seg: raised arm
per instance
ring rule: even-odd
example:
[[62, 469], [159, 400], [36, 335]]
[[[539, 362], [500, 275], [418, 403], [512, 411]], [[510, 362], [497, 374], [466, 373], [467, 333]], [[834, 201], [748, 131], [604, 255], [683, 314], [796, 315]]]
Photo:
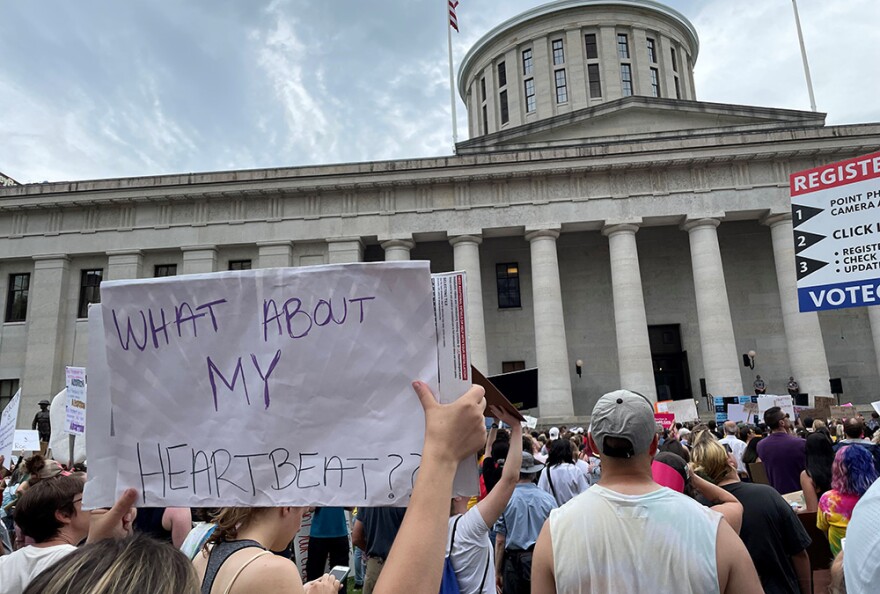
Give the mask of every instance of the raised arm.
[[451, 495], [454, 476], [459, 462], [478, 451], [485, 441], [485, 427], [483, 413], [485, 406], [483, 387], [474, 386], [452, 404], [442, 405], [437, 402], [427, 385], [416, 381], [413, 385], [425, 411], [425, 441], [421, 465], [406, 514], [374, 591], [378, 594], [393, 594], [404, 592], [415, 594], [435, 594], [439, 591], [442, 575]]
[[489, 528], [493, 526], [505, 508], [511, 496], [518, 481], [522, 458], [522, 449], [523, 435], [521, 423], [511, 415], [495, 407], [489, 408], [495, 416], [511, 426], [510, 445], [500, 479], [492, 490], [477, 506], [484, 521]]

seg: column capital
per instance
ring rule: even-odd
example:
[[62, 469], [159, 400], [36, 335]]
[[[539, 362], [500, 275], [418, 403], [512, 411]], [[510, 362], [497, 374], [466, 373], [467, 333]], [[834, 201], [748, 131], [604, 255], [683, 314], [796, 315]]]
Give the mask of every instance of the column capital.
[[785, 212], [783, 213], [770, 213], [763, 217], [760, 222], [762, 224], [772, 228], [778, 225], [787, 223], [791, 225], [792, 217], [791, 212]]
[[542, 229], [530, 231], [525, 234], [525, 239], [530, 242], [533, 242], [535, 240], [543, 238], [550, 238], [554, 240], [558, 239], [560, 233], [560, 229], [545, 228], [547, 229]]
[[604, 225], [601, 231], [604, 236], [609, 237], [614, 234], [623, 233], [636, 234], [640, 228], [640, 225], [636, 223], [620, 223], [616, 224]]
[[482, 237], [478, 235], [468, 234], [464, 234], [466, 235], [461, 235], [450, 237], [449, 240], [450, 245], [455, 246], [461, 243], [471, 243], [479, 245], [483, 242]]
[[716, 218], [701, 218], [699, 219], [688, 219], [681, 225], [681, 229], [688, 232], [701, 227], [708, 227], [717, 228], [722, 222]]
[[413, 249], [415, 246], [415, 242], [411, 240], [401, 239], [390, 239], [392, 240], [387, 240], [380, 243], [380, 246], [385, 250], [397, 248], [404, 249], [408, 251]]

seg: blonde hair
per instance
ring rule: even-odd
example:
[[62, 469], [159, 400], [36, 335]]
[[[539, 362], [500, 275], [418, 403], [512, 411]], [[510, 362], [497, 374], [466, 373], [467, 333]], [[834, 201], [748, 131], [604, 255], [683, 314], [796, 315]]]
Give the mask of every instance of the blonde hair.
[[211, 518], [211, 522], [215, 524], [216, 528], [207, 541], [206, 546], [210, 543], [217, 543], [232, 540], [236, 540], [240, 529], [246, 526], [266, 508], [238, 508], [228, 507], [226, 508], [220, 508]]
[[67, 556], [31, 581], [24, 594], [142, 594], [199, 594], [199, 581], [192, 564], [186, 556], [175, 548], [144, 535], [123, 539], [109, 539], [82, 547]]
[[697, 433], [691, 445], [691, 458], [695, 465], [695, 470], [712, 483], [717, 484], [726, 478], [731, 469], [727, 451], [711, 431], [705, 430]]

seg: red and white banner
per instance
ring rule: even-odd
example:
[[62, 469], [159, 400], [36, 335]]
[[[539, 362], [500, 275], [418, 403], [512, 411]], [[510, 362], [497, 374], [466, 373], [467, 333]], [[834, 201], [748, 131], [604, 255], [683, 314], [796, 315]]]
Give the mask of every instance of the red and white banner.
[[458, 32], [459, 30], [457, 19], [456, 11], [459, 1], [448, 0], [449, 25]]

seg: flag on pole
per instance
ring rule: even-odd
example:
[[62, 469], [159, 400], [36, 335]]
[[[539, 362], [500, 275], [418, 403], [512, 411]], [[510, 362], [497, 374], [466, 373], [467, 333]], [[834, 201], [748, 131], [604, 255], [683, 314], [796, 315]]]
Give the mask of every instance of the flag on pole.
[[449, 25], [459, 33], [459, 28], [457, 22], [456, 9], [459, 3], [459, 0], [448, 0], [449, 20]]

